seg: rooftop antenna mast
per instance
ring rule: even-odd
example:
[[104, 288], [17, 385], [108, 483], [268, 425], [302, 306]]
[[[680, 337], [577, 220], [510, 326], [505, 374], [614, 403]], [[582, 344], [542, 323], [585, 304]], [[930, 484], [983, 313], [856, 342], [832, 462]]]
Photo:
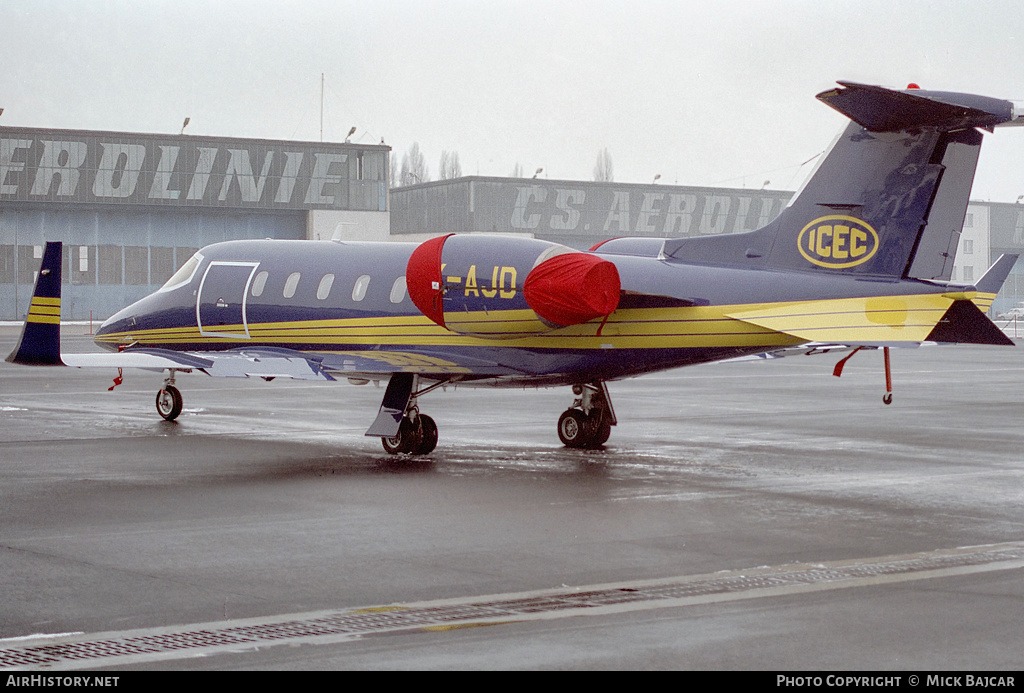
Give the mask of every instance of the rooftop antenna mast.
[[323, 142], [323, 120], [324, 98], [324, 74], [322, 71], [321, 78], [321, 98], [320, 121], [320, 141]]

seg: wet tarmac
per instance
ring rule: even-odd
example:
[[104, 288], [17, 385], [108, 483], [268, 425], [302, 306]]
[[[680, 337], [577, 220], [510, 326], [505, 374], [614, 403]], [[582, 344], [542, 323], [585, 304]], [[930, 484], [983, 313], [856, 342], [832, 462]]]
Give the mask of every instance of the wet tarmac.
[[[857, 354], [839, 379], [831, 376], [835, 355], [710, 365], [609, 384], [619, 422], [603, 451], [570, 451], [559, 446], [554, 422], [573, 397], [568, 390], [436, 390], [420, 402], [441, 429], [438, 449], [427, 457], [394, 459], [363, 433], [377, 412], [383, 387], [178, 377], [186, 408], [176, 423], [162, 422], [153, 409], [161, 374], [127, 371], [123, 385], [108, 393], [114, 372], [0, 365], [0, 636], [0, 652], [24, 646], [26, 636], [69, 633], [77, 643], [115, 635], [289, 622], [301, 614], [378, 613], [416, 605], [489, 604], [536, 594], [633, 593], [649, 582], [787, 574], [793, 565], [821, 567], [813, 588], [706, 591], [699, 599], [625, 602], [614, 608], [544, 606], [521, 618], [470, 616], [447, 625], [424, 625], [214, 648], [183, 647], [157, 657], [78, 660], [77, 667], [136, 669], [538, 669], [614, 668], [991, 670], [1020, 668], [1024, 649], [1024, 565], [1012, 557], [1024, 537], [1024, 353], [1018, 348], [938, 347], [893, 351], [895, 403], [885, 407], [881, 353]], [[960, 552], [977, 557], [968, 565], [842, 582], [838, 568], [895, 563], [920, 554], [943, 557]], [[66, 336], [65, 350], [90, 349], [86, 336]], [[0, 352], [9, 353], [17, 334], [0, 330]]]

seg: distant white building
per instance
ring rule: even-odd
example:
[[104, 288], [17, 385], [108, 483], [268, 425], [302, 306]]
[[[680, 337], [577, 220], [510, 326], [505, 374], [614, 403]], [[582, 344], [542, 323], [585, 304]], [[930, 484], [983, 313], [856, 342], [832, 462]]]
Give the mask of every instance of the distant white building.
[[969, 283], [978, 280], [990, 266], [990, 223], [989, 206], [981, 203], [971, 203], [968, 207], [955, 258], [951, 281]]

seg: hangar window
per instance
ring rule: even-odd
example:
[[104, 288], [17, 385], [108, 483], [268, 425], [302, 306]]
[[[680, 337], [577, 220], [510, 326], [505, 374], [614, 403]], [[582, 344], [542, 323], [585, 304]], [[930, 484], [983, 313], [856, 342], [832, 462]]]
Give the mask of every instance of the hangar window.
[[405, 276], [400, 276], [394, 281], [390, 294], [390, 301], [396, 304], [401, 302], [404, 300], [406, 293], [406, 280]]
[[251, 286], [251, 295], [254, 297], [260, 297], [264, 291], [266, 284], [269, 275], [267, 271], [260, 271], [255, 277]]
[[125, 283], [131, 285], [144, 285], [150, 283], [149, 274], [149, 248], [146, 246], [125, 246]]
[[150, 246], [150, 282], [154, 284], [158, 283], [164, 283], [173, 273], [175, 269], [174, 258], [174, 247], [166, 247]]
[[326, 274], [321, 280], [318, 286], [316, 297], [320, 300], [325, 300], [329, 295], [335, 278], [335, 274]]
[[[123, 283], [123, 247], [104, 245], [98, 247], [98, 263], [99, 283], [105, 285], [119, 285]], [[181, 284], [172, 285], [174, 274], [165, 285], [172, 288]]]
[[362, 301], [365, 297], [370, 279], [370, 275], [361, 275], [356, 281], [352, 293], [352, 300], [357, 302]]
[[284, 287], [283, 294], [284, 298], [292, 298], [295, 294], [300, 277], [300, 272], [294, 272], [288, 276]]

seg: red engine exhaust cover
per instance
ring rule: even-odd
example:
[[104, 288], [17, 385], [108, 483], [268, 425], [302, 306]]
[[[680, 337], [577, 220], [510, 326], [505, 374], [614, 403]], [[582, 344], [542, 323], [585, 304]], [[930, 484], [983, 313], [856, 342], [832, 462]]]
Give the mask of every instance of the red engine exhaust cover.
[[453, 233], [422, 242], [413, 252], [408, 262], [406, 271], [407, 289], [410, 298], [423, 314], [440, 326], [445, 327], [441, 267], [441, 259], [444, 243]]
[[580, 252], [574, 252], [554, 256], [544, 261], [531, 270], [523, 285], [524, 296], [531, 309], [544, 320], [557, 326], [566, 326], [584, 323], [596, 318], [609, 316], [618, 306], [621, 287], [619, 275], [614, 264], [597, 256]]

